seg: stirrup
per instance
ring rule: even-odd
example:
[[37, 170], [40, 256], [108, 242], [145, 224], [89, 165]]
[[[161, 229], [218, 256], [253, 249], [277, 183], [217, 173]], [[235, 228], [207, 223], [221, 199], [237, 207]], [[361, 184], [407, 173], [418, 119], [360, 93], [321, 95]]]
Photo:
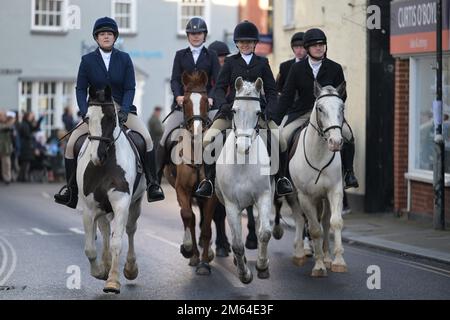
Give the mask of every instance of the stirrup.
[[[280, 178], [279, 178], [276, 183], [276, 193], [277, 195], [282, 196], [286, 195], [291, 194], [294, 192], [292, 184], [289, 180], [288, 178], [284, 177]], [[280, 192], [279, 188], [279, 184], [283, 182], [284, 180], [289, 186], [286, 188], [290, 188], [290, 191]]]
[[165, 199], [165, 196], [163, 191], [159, 184], [149, 184], [147, 187], [146, 192], [147, 190], [147, 198], [148, 202], [153, 202], [160, 201]]
[[[195, 195], [200, 197], [211, 198], [214, 192], [214, 187], [211, 181], [206, 179], [205, 179], [201, 181], [199, 186], [195, 192]], [[200, 190], [206, 188], [207, 188], [207, 184], [209, 184], [210, 190], [210, 192], [206, 194], [204, 190]]]

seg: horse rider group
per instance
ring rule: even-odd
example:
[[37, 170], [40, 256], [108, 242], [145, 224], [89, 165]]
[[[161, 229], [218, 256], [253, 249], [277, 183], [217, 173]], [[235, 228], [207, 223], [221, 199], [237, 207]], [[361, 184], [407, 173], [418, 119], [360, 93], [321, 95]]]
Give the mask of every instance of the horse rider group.
[[[213, 123], [202, 140], [205, 148], [223, 131], [232, 127], [232, 107], [235, 95], [234, 81], [239, 77], [254, 83], [258, 77], [263, 80], [263, 94], [260, 99], [261, 109], [265, 117], [260, 119], [259, 124], [261, 128], [282, 131], [278, 138], [280, 163], [276, 177], [276, 192], [279, 196], [293, 193], [293, 186], [287, 177], [288, 157], [288, 144], [294, 132], [308, 119], [315, 102], [314, 91], [314, 80], [322, 86], [331, 85], [336, 87], [345, 80], [342, 68], [339, 64], [327, 58], [327, 38], [321, 29], [311, 29], [304, 33], [295, 33], [291, 41], [291, 47], [296, 57], [280, 65], [280, 72], [276, 81], [266, 58], [256, 55], [255, 48], [259, 40], [259, 32], [256, 26], [248, 21], [243, 21], [236, 26], [233, 39], [238, 50], [237, 54], [231, 55], [225, 42], [215, 41], [207, 49], [204, 44], [208, 33], [207, 25], [203, 19], [196, 17], [189, 20], [186, 27], [187, 40], [190, 46], [176, 52], [172, 70], [171, 87], [174, 98], [171, 113], [166, 120], [164, 133], [158, 146], [154, 146], [151, 137], [144, 124], [138, 117], [133, 103], [135, 92], [135, 77], [133, 64], [129, 55], [115, 48], [114, 44], [119, 35], [117, 23], [109, 17], [103, 17], [96, 21], [93, 28], [93, 36], [98, 45], [96, 50], [83, 56], [79, 68], [76, 89], [76, 98], [83, 120], [71, 134], [65, 150], [65, 161], [67, 185], [54, 197], [56, 202], [72, 208], [76, 207], [78, 199], [78, 191], [76, 179], [76, 158], [74, 147], [79, 138], [88, 133], [86, 114], [88, 106], [87, 91], [90, 86], [97, 88], [111, 87], [114, 101], [120, 108], [118, 114], [119, 122], [141, 135], [146, 144], [146, 151], [143, 163], [147, 186], [147, 198], [149, 202], [163, 200], [164, 196], [160, 184], [164, 165], [169, 161], [166, 151], [165, 145], [170, 134], [181, 125], [184, 119], [182, 109], [184, 94], [181, 78], [182, 72], [204, 71], [208, 76], [207, 92], [210, 109], [208, 115]], [[353, 171], [353, 160], [355, 151], [354, 140], [351, 129], [346, 122], [343, 129], [344, 144], [341, 154], [342, 158], [345, 188], [359, 187]], [[206, 179], [200, 183], [195, 195], [202, 197], [211, 197], [214, 192], [215, 164], [205, 164]], [[286, 124], [281, 125], [283, 119], [287, 115]]]

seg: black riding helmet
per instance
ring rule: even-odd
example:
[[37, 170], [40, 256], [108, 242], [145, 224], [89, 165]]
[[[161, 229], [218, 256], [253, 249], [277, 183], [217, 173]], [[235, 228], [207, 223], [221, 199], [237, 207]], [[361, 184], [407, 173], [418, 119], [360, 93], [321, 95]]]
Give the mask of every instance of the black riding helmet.
[[192, 17], [188, 22], [186, 26], [186, 34], [193, 33], [198, 33], [202, 32], [205, 33], [205, 37], [207, 35], [208, 31], [206, 23], [202, 18], [196, 17]]
[[228, 48], [227, 44], [221, 41], [215, 41], [209, 45], [208, 50], [212, 50], [216, 52], [217, 56], [226, 56], [230, 54], [229, 48]]
[[312, 28], [314, 29], [309, 29], [304, 35], [303, 39], [304, 43], [304, 46], [306, 49], [313, 45], [318, 44], [322, 44], [326, 45], [327, 43], [327, 39], [325, 33], [321, 30], [317, 28]]
[[104, 17], [97, 19], [94, 25], [93, 30], [93, 36], [95, 40], [99, 32], [112, 32], [114, 35], [116, 39], [117, 39], [119, 35], [118, 26], [116, 22], [111, 18], [107, 17]]
[[258, 29], [255, 24], [249, 21], [245, 20], [237, 25], [234, 30], [234, 36], [233, 38], [234, 42], [241, 41], [254, 41], [258, 42], [259, 40], [259, 33]]
[[303, 32], [298, 32], [294, 34], [291, 39], [291, 47], [298, 46], [303, 46], [304, 44], [304, 37], [305, 33]]

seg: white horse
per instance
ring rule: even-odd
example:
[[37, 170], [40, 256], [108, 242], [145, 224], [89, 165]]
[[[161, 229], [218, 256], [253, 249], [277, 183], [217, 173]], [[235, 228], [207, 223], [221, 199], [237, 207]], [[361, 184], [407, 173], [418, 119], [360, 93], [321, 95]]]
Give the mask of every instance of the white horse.
[[[314, 92], [316, 99], [308, 125], [300, 134], [296, 150], [289, 164], [290, 171], [293, 182], [298, 192], [298, 197], [287, 197], [288, 201], [296, 218], [296, 227], [294, 259], [294, 263], [301, 266], [305, 263], [306, 259], [303, 243], [304, 212], [308, 220], [309, 230], [314, 246], [314, 254], [315, 264], [311, 275], [315, 277], [327, 276], [327, 266], [334, 272], [347, 272], [347, 267], [343, 257], [344, 250], [342, 244], [341, 233], [343, 226], [342, 212], [343, 188], [340, 152], [343, 140], [342, 135], [342, 126], [344, 118], [344, 103], [342, 99], [346, 86], [344, 82], [335, 89], [331, 86], [322, 87], [315, 81]], [[334, 250], [335, 258], [332, 262], [329, 250], [329, 235], [330, 223], [334, 233]]]
[[257, 222], [258, 256], [256, 266], [259, 278], [265, 279], [269, 277], [269, 260], [267, 254], [268, 243], [271, 236], [270, 221], [274, 192], [274, 184], [270, 175], [262, 174], [263, 168], [269, 165], [270, 159], [264, 142], [259, 133], [260, 110], [260, 94], [263, 87], [263, 80], [259, 77], [255, 83], [246, 82], [240, 76], [235, 82], [236, 96], [233, 106], [234, 117], [233, 122], [233, 129], [227, 138], [216, 164], [216, 193], [219, 199], [224, 205], [226, 209], [226, 215], [232, 234], [232, 249], [234, 253], [234, 261], [237, 266], [240, 280], [245, 284], [251, 283], [253, 275], [246, 263], [244, 244], [242, 238], [241, 213], [247, 207], [255, 205], [258, 210]]
[[[138, 177], [136, 156], [129, 141], [119, 125], [117, 114], [117, 109], [111, 97], [111, 92], [109, 87], [102, 91], [90, 90], [90, 101], [87, 115], [88, 119], [89, 135], [83, 146], [78, 158], [77, 177], [79, 196], [84, 206], [83, 217], [85, 236], [85, 253], [89, 260], [91, 269], [91, 275], [98, 279], [107, 280], [103, 292], [120, 293], [119, 270], [119, 261], [122, 245], [122, 240], [125, 229], [128, 236], [129, 247], [125, 266], [123, 271], [126, 278], [133, 281], [138, 275], [134, 245], [134, 236], [137, 226], [137, 222], [141, 209], [141, 200], [146, 188], [143, 174]], [[96, 246], [95, 242], [96, 236], [97, 222], [103, 237], [103, 246], [102, 261], [98, 264]], [[135, 181], [137, 186], [134, 192]]]

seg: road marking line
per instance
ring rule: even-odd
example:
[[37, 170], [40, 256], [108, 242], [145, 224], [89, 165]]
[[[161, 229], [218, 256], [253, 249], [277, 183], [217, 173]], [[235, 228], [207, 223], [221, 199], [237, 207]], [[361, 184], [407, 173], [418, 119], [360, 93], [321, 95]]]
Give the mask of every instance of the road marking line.
[[48, 236], [51, 234], [47, 232], [38, 228], [32, 228], [30, 229], [37, 233], [44, 236]]
[[8, 257], [6, 249], [2, 242], [0, 240], [0, 246], [2, 254], [1, 256], [2, 258], [2, 264], [0, 268], [0, 278], [6, 268]]
[[19, 231], [27, 235], [33, 235], [35, 234], [25, 229], [21, 228], [20, 227]]
[[[245, 285], [239, 281], [235, 275], [223, 266], [215, 262], [214, 267], [214, 268], [218, 269], [223, 276], [230, 282], [233, 287], [240, 288], [245, 288]], [[147, 232], [146, 235], [150, 237], [165, 243], [179, 250], [180, 246], [180, 245], [176, 243], [156, 235], [155, 234], [151, 232]]]
[[84, 235], [85, 233], [84, 231], [78, 228], [70, 228], [69, 230], [77, 234], [81, 234]]
[[6, 243], [6, 244], [9, 248], [11, 250], [12, 258], [12, 263], [10, 267], [9, 271], [3, 279], [4, 280], [0, 280], [0, 286], [4, 285], [9, 278], [15, 270], [17, 261], [17, 256], [15, 251], [11, 244], [4, 238], [2, 237], [0, 237], [0, 241], [1, 240]]

